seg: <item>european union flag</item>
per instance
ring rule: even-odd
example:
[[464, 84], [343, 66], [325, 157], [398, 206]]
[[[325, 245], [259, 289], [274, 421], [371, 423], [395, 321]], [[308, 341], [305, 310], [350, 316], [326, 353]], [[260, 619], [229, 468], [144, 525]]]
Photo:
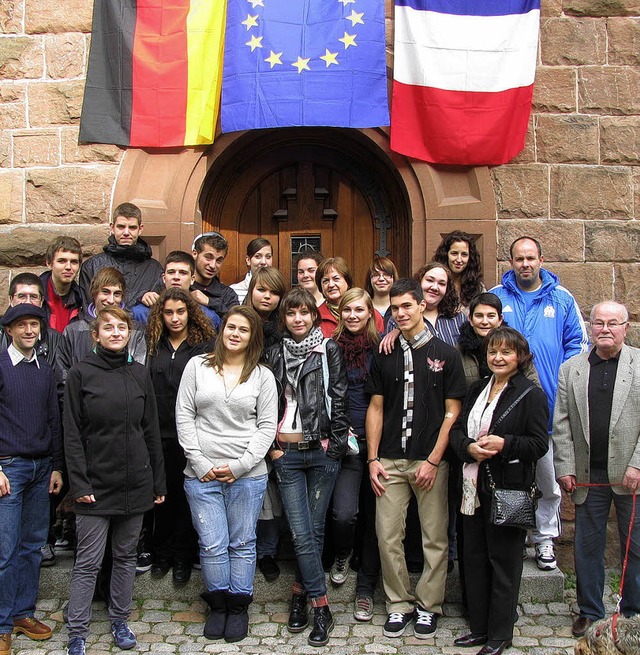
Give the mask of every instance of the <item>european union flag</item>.
[[368, 127], [389, 125], [385, 47], [384, 0], [229, 0], [228, 5], [221, 111], [222, 132], [260, 128], [298, 126]]

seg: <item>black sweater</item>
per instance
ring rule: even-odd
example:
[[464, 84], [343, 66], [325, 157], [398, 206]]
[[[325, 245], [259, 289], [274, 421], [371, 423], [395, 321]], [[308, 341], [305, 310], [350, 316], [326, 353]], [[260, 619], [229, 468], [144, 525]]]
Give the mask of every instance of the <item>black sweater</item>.
[[130, 360], [114, 368], [111, 363], [95, 352], [91, 352], [86, 358], [72, 367], [69, 372], [65, 389], [64, 406], [64, 446], [72, 498], [93, 494], [96, 502], [91, 504], [75, 503], [74, 510], [81, 514], [114, 515], [130, 515], [144, 512], [153, 507], [154, 495], [164, 495], [166, 491], [164, 467], [155, 395], [149, 373], [143, 365]]
[[161, 435], [163, 439], [177, 439], [175, 412], [176, 399], [182, 375], [188, 361], [194, 356], [210, 351], [213, 343], [197, 344], [191, 347], [185, 340], [175, 351], [164, 334], [160, 339], [157, 352], [153, 355], [148, 355], [147, 364], [155, 392], [158, 408], [158, 415]]

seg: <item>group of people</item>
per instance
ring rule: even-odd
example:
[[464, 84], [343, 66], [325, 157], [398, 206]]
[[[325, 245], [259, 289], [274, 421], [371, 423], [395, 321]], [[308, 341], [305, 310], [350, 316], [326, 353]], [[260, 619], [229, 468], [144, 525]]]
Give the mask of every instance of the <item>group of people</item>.
[[[510, 264], [499, 285], [487, 293], [474, 239], [462, 231], [446, 235], [433, 258], [410, 278], [401, 278], [391, 259], [375, 258], [359, 288], [345, 259], [307, 251], [296, 258], [297, 285], [288, 290], [268, 239], [256, 238], [246, 247], [247, 276], [230, 288], [218, 280], [229, 247], [221, 233], [209, 232], [196, 237], [191, 252], [173, 251], [160, 266], [144, 241], [141, 211], [127, 202], [116, 208], [104, 251], [82, 262], [82, 248], [74, 238], [60, 237], [47, 249], [45, 274], [20, 273], [10, 280], [10, 305], [0, 323], [0, 655], [10, 655], [12, 632], [46, 640], [51, 628], [34, 618], [39, 565], [50, 555], [48, 528], [62, 495], [70, 497], [75, 515], [75, 557], [66, 616], [69, 655], [84, 655], [96, 585], [104, 587], [115, 645], [130, 650], [137, 640], [128, 623], [136, 571], [150, 570], [155, 578], [171, 572], [176, 585], [188, 582], [195, 562], [201, 567], [209, 613], [203, 632], [207, 638], [236, 642], [247, 636], [256, 564], [269, 581], [278, 577], [277, 554], [281, 515], [290, 531], [296, 562], [287, 629], [294, 633], [310, 628], [308, 644], [326, 646], [333, 628], [325, 568], [333, 585], [344, 584], [352, 564], [357, 571], [354, 619], [372, 620], [374, 590], [380, 578], [388, 601], [384, 635], [398, 638], [411, 624], [418, 639], [433, 637], [442, 611], [446, 578], [457, 555], [470, 631], [453, 642], [458, 647], [481, 647], [478, 655], [500, 655], [512, 642], [526, 539], [530, 540], [539, 569], [556, 569], [553, 541], [560, 533], [560, 486], [576, 503], [575, 555], [579, 613], [572, 627], [577, 637], [603, 615], [604, 549], [609, 505], [615, 502], [621, 539], [632, 529], [621, 610], [626, 616], [640, 612], [640, 528], [629, 523], [640, 478], [640, 356], [625, 341], [629, 317], [625, 307], [610, 300], [594, 305], [590, 316], [592, 349], [577, 302], [544, 265], [540, 242], [524, 235], [510, 245]], [[491, 513], [493, 489], [540, 490], [534, 530], [494, 525]], [[422, 573], [411, 590], [407, 562], [411, 533], [418, 533]]]

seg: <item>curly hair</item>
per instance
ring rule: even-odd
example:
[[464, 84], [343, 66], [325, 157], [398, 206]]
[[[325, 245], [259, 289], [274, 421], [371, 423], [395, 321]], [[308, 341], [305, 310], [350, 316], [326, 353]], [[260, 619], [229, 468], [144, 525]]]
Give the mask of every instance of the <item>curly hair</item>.
[[448, 280], [446, 292], [438, 305], [438, 313], [446, 318], [453, 318], [458, 312], [460, 302], [453, 281], [451, 272], [448, 266], [444, 265], [439, 262], [433, 261], [422, 266], [414, 275], [415, 280], [421, 283], [425, 275], [431, 270], [439, 267], [445, 271]]
[[146, 328], [146, 338], [149, 355], [156, 355], [162, 334], [167, 335], [168, 331], [164, 322], [163, 313], [164, 305], [167, 300], [181, 301], [186, 305], [188, 314], [187, 333], [187, 342], [190, 346], [211, 341], [215, 335], [215, 331], [209, 319], [202, 311], [198, 303], [193, 300], [189, 293], [180, 288], [168, 288], [161, 293], [158, 300], [151, 309]]
[[484, 287], [482, 279], [481, 262], [480, 255], [475, 244], [475, 240], [472, 236], [465, 232], [457, 230], [450, 233], [444, 236], [433, 257], [433, 260], [448, 267], [449, 265], [448, 254], [454, 242], [463, 242], [467, 244], [469, 251], [469, 258], [467, 266], [460, 275], [460, 301], [464, 306], [469, 306], [471, 299], [479, 293], [484, 292]]

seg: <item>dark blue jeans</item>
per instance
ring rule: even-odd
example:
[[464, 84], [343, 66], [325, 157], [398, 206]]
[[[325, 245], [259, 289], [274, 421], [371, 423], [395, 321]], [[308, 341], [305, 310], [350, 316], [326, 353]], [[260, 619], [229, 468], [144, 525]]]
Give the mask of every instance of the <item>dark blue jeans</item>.
[[328, 457], [322, 448], [303, 451], [289, 450], [273, 462], [282, 498], [283, 505], [291, 533], [298, 566], [296, 577], [297, 582], [301, 583], [309, 597], [313, 599], [326, 595], [326, 582], [321, 557], [323, 545], [326, 513], [340, 468], [340, 462]]
[[342, 459], [340, 471], [333, 491], [331, 508], [333, 540], [333, 549], [335, 556], [345, 558], [351, 554], [354, 545], [355, 529], [359, 511], [359, 501], [360, 485], [363, 472], [364, 461], [366, 461], [366, 442], [361, 442], [360, 447], [360, 453], [356, 455], [350, 453]]
[[[585, 503], [576, 506], [574, 554], [577, 582], [577, 600], [581, 616], [596, 620], [604, 617], [605, 613], [603, 598], [605, 571], [605, 555], [607, 522], [612, 500], [616, 509], [622, 561], [624, 557], [633, 501], [632, 496], [614, 493], [611, 487], [595, 487], [589, 489]], [[636, 514], [632, 530], [632, 536], [620, 612], [627, 617], [640, 613], [640, 516]], [[608, 483], [608, 477], [605, 471], [592, 470], [590, 482], [595, 483]]]
[[13, 632], [13, 620], [34, 616], [38, 588], [41, 557], [41, 548], [46, 542], [49, 524], [49, 484], [52, 468], [51, 457], [36, 459], [13, 457], [1, 460], [3, 471], [10, 483], [10, 494], [0, 497], [0, 634]]

